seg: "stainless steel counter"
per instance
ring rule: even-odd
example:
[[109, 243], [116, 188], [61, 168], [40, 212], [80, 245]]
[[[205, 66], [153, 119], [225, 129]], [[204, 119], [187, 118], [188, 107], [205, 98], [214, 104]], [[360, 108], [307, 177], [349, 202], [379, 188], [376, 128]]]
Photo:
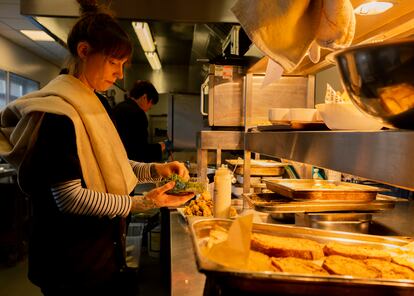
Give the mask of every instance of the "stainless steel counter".
[[391, 130], [387, 131], [368, 132], [350, 131], [300, 131], [278, 132], [249, 132], [245, 134], [245, 150], [309, 164], [350, 174], [388, 184], [414, 190], [414, 174], [412, 168], [414, 161], [414, 131], [400, 130]]
[[204, 286], [206, 278], [204, 274], [199, 273], [196, 266], [195, 257], [187, 223], [179, 213], [173, 210], [170, 214], [171, 261], [171, 295], [182, 296], [194, 296], [203, 295]]
[[[192, 296], [203, 295], [206, 278], [204, 274], [198, 272], [195, 259], [192, 243], [187, 224], [178, 212], [173, 211], [170, 213], [171, 239], [171, 295]], [[398, 202], [394, 210], [380, 214], [374, 216], [374, 222], [371, 229], [378, 235], [407, 236], [414, 237], [414, 223], [411, 222], [414, 218], [414, 201], [408, 202]], [[262, 223], [277, 222], [269, 218], [267, 214], [255, 212], [254, 222]]]

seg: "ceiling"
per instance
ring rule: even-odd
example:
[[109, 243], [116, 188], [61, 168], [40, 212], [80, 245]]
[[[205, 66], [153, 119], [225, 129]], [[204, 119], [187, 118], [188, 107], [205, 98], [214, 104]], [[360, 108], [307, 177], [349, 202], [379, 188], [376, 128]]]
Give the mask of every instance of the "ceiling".
[[[109, 2], [121, 24], [131, 37], [134, 43], [134, 49], [133, 64], [146, 64], [147, 62], [132, 28], [131, 21], [136, 20], [148, 22], [155, 40], [160, 58], [163, 65], [192, 65], [201, 60], [213, 59], [222, 54], [222, 44], [233, 26], [237, 21], [229, 9], [237, 0], [181, 0], [167, 1], [161, 0], [139, 1], [100, 0], [101, 3]], [[60, 67], [67, 53], [64, 47], [64, 42], [70, 29], [78, 16], [78, 6], [75, 0], [0, 0], [0, 35], [24, 47], [47, 60]], [[359, 43], [368, 38], [379, 35], [392, 25], [396, 26], [402, 20], [407, 22], [414, 18], [414, 2], [410, 0], [393, 0], [395, 7], [384, 14], [377, 16], [361, 17], [357, 15], [357, 23], [355, 43]], [[20, 29], [36, 29], [40, 26], [53, 34], [60, 42], [34, 42], [19, 32]], [[354, 8], [365, 0], [352, 0]], [[36, 21], [20, 14], [20, 8], [23, 14], [35, 16]], [[254, 55], [261, 57], [260, 51], [255, 51]]]
[[[21, 46], [59, 67], [62, 65], [68, 53], [65, 47], [65, 42], [70, 29], [76, 21], [77, 17], [39, 17], [25, 16], [20, 14], [20, 0], [0, 0], [0, 35]], [[184, 66], [196, 63], [198, 60], [213, 59], [222, 53], [222, 44], [232, 28], [232, 23], [214, 23], [164, 22], [153, 21], [149, 20], [150, 27], [154, 38], [161, 61], [163, 65], [179, 65]], [[131, 25], [131, 20], [120, 19], [121, 26], [127, 31], [133, 41], [134, 47], [133, 64], [146, 64], [147, 61]], [[40, 28], [52, 34], [58, 42], [33, 41], [21, 33], [19, 30], [37, 30]]]
[[39, 29], [29, 18], [21, 15], [20, 12], [20, 0], [0, 0], [0, 35], [6, 38], [16, 44], [30, 51], [57, 66], [60, 67], [68, 51], [63, 46], [56, 42], [37, 42], [33, 41], [18, 31], [23, 29], [28, 30], [35, 30]]

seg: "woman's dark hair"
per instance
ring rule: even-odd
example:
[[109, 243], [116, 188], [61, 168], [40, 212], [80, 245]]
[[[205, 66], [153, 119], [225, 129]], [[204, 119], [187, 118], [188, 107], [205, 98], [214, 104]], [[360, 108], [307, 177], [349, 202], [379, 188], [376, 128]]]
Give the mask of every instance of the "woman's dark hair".
[[140, 80], [138, 80], [134, 82], [134, 84], [129, 93], [129, 96], [132, 98], [137, 99], [146, 94], [148, 98], [154, 105], [158, 103], [159, 99], [159, 95], [153, 84], [148, 81]]
[[76, 61], [78, 57], [77, 48], [79, 42], [86, 41], [91, 47], [93, 52], [98, 52], [111, 57], [121, 59], [130, 57], [132, 53], [132, 44], [128, 35], [110, 13], [103, 8], [99, 7], [96, 0], [76, 0], [80, 5], [81, 16], [72, 29], [68, 36], [67, 45], [72, 56]]

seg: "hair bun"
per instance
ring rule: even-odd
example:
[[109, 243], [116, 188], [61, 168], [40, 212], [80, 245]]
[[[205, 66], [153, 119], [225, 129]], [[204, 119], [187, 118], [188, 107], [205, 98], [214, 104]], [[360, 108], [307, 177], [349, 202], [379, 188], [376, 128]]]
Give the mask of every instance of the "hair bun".
[[80, 5], [80, 10], [81, 14], [94, 13], [98, 12], [99, 11], [99, 7], [97, 1], [95, 0], [77, 0], [77, 1]]

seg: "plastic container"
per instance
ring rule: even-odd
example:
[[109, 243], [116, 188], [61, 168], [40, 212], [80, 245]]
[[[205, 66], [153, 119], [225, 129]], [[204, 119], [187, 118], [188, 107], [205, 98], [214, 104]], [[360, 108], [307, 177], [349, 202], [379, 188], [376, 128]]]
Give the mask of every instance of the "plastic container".
[[231, 204], [232, 180], [232, 175], [230, 171], [226, 165], [222, 165], [215, 173], [214, 182], [214, 198], [213, 209], [214, 217], [219, 218], [229, 218], [229, 212]]
[[128, 227], [128, 234], [126, 238], [126, 255], [127, 253], [126, 262], [127, 266], [131, 268], [138, 268], [140, 259], [141, 249], [142, 244], [143, 232], [145, 224], [143, 223], [130, 223]]
[[147, 242], [148, 246], [147, 247], [149, 256], [151, 257], [158, 258], [160, 257], [160, 249], [161, 229], [161, 225], [158, 225], [148, 232], [148, 237]]
[[307, 122], [311, 122], [315, 121], [316, 109], [308, 108], [291, 108], [290, 111], [290, 120], [293, 121]]

